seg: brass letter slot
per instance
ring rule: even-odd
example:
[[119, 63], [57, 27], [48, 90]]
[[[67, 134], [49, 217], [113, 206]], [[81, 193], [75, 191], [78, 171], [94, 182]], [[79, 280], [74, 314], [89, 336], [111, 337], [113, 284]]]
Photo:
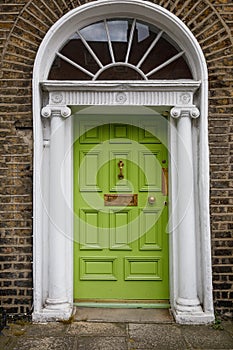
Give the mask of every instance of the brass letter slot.
[[136, 194], [104, 194], [104, 205], [107, 206], [137, 206], [138, 200], [138, 195]]

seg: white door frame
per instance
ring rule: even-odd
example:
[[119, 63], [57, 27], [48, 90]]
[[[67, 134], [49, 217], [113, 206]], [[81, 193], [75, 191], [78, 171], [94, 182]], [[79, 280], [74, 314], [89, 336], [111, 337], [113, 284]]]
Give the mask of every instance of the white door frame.
[[[72, 174], [73, 170], [72, 153], [72, 127], [71, 106], [166, 106], [170, 112], [169, 132], [170, 164], [170, 244], [170, 303], [176, 321], [182, 323], [205, 323], [213, 321], [214, 317], [213, 309], [209, 209], [209, 166], [207, 116], [208, 100], [207, 70], [204, 57], [198, 43], [185, 25], [176, 17], [161, 7], [142, 0], [102, 0], [92, 2], [73, 10], [64, 16], [49, 30], [40, 47], [35, 63], [33, 85], [34, 149], [34, 281], [34, 305], [33, 320], [38, 321], [70, 318], [73, 306], [73, 185]], [[80, 28], [108, 16], [123, 16], [138, 17], [137, 18], [156, 25], [167, 32], [185, 51], [195, 80], [122, 82], [73, 82], [46, 81], [55, 53], [66, 39], [77, 29], [77, 24]]]

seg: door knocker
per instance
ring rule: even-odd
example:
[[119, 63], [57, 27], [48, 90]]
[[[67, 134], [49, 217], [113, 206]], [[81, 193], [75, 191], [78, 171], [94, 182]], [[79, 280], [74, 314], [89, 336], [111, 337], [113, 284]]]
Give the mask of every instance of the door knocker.
[[124, 176], [122, 172], [123, 167], [124, 165], [123, 161], [120, 160], [118, 164], [119, 170], [120, 168], [120, 173], [118, 175], [119, 180], [121, 180], [125, 177]]

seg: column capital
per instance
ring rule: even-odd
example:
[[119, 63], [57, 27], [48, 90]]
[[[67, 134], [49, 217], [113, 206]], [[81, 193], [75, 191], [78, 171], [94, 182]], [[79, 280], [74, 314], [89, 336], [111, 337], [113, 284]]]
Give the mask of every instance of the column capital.
[[200, 112], [198, 108], [195, 106], [176, 106], [172, 108], [170, 112], [171, 118], [172, 116], [175, 120], [176, 119], [183, 117], [189, 117], [193, 119], [195, 119], [199, 117], [200, 116]]
[[53, 116], [55, 117], [59, 117], [68, 118], [71, 114], [71, 110], [69, 107], [62, 105], [64, 106], [52, 106], [48, 105], [44, 107], [43, 107], [41, 111], [41, 113], [42, 117], [47, 118], [49, 118]]

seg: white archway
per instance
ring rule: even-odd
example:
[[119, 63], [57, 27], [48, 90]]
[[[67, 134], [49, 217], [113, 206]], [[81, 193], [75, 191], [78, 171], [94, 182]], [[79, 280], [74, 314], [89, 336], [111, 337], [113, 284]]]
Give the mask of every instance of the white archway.
[[[170, 171], [171, 199], [171, 210], [174, 214], [171, 221], [170, 258], [170, 302], [176, 321], [182, 323], [207, 323], [214, 319], [213, 311], [209, 212], [209, 169], [207, 116], [208, 106], [208, 77], [204, 56], [195, 38], [185, 25], [175, 16], [161, 7], [142, 0], [100, 0], [76, 8], [64, 16], [49, 30], [40, 47], [35, 62], [33, 80], [34, 151], [34, 307], [33, 317], [35, 321], [69, 318], [72, 312], [73, 298], [73, 284], [72, 225], [73, 219], [71, 210], [72, 206], [72, 154], [66, 158], [65, 166], [61, 157], [72, 145], [72, 120], [69, 116], [71, 112], [69, 106], [75, 105], [130, 106], [166, 106], [171, 109], [170, 134], [170, 147], [174, 161]], [[46, 81], [47, 77], [56, 53], [62, 45], [77, 28], [81, 28], [102, 19], [116, 16], [133, 17], [156, 25], [163, 30], [185, 51], [194, 79], [188, 81], [90, 82]], [[186, 188], [191, 186], [191, 204], [187, 210]], [[181, 175], [177, 177], [175, 169], [177, 165]], [[186, 166], [187, 159], [192, 159], [190, 167]], [[175, 205], [178, 199], [178, 211], [174, 212]], [[59, 170], [61, 177], [55, 176]], [[182, 150], [185, 143], [186, 151]]]

